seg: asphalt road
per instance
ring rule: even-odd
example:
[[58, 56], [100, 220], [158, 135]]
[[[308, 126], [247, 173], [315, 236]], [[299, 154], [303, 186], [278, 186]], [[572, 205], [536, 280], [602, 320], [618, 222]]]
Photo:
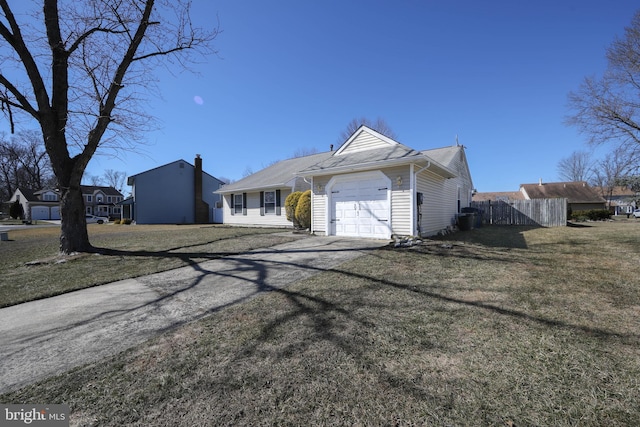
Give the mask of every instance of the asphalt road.
[[388, 241], [324, 237], [305, 237], [296, 241], [235, 256], [231, 256], [140, 278], [125, 280], [49, 298], [0, 309], [0, 393], [13, 390], [90, 362], [94, 362], [141, 343], [168, 330], [203, 317], [261, 294], [282, 288], [293, 282], [317, 274], [386, 244]]

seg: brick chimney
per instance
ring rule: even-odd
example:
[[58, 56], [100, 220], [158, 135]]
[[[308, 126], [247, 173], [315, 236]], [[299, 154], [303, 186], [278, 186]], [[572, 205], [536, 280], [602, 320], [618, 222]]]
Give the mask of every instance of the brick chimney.
[[194, 175], [194, 193], [195, 209], [194, 211], [195, 215], [194, 222], [198, 224], [207, 223], [209, 222], [209, 205], [203, 201], [203, 175], [202, 160], [199, 154], [197, 154], [194, 162], [195, 166]]

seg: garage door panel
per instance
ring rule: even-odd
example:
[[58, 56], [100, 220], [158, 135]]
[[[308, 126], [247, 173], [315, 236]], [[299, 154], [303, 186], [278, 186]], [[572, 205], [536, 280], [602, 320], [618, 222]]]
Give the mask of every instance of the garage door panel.
[[338, 183], [332, 187], [332, 222], [336, 235], [341, 236], [385, 238], [389, 237], [389, 211], [388, 182], [387, 178], [372, 179], [357, 179]]
[[36, 206], [31, 208], [31, 219], [34, 220], [48, 220], [49, 218], [49, 208], [47, 207]]

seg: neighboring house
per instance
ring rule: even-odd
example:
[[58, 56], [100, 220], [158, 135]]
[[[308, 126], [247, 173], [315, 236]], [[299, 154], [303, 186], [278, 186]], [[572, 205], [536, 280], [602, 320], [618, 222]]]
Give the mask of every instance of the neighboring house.
[[524, 194], [519, 191], [513, 191], [509, 192], [478, 192], [474, 193], [472, 197], [472, 201], [477, 202], [496, 201], [509, 203], [510, 201], [517, 200], [524, 200], [525, 198]]
[[432, 235], [455, 224], [458, 213], [470, 204], [473, 186], [463, 146], [459, 145], [424, 151], [416, 151], [365, 126], [361, 126], [338, 150], [282, 161], [234, 183], [222, 187], [218, 192], [224, 196], [224, 224], [271, 225], [292, 226], [286, 219], [283, 207], [286, 198], [292, 191], [312, 189], [312, 220], [311, 231], [316, 234], [386, 239], [394, 235]]
[[627, 187], [617, 186], [609, 189], [598, 187], [597, 189], [598, 193], [602, 195], [606, 201], [607, 205], [614, 215], [630, 215], [636, 207], [636, 203], [638, 196], [635, 192]]
[[196, 223], [214, 223], [214, 212], [220, 201], [220, 196], [213, 193], [223, 185], [222, 181], [203, 171], [201, 155], [196, 155], [194, 166], [184, 160], [180, 160], [128, 177], [127, 184], [132, 186], [131, 197], [122, 202], [123, 212], [123, 218], [129, 218], [140, 224], [173, 224]]
[[121, 214], [121, 207], [119, 204], [124, 198], [121, 192], [110, 186], [91, 186], [81, 185], [82, 192], [85, 205], [85, 212], [88, 214], [112, 218], [110, 219], [120, 218]]
[[[13, 203], [17, 200], [22, 206], [25, 220], [60, 220], [60, 203], [58, 191], [54, 189], [44, 189], [36, 191], [19, 187], [14, 193], [9, 202]], [[123, 200], [123, 195], [113, 187], [97, 186], [88, 186], [82, 185], [81, 187], [85, 205], [86, 213], [91, 214], [108, 217], [120, 216], [120, 206], [116, 204]]]
[[598, 191], [583, 181], [569, 182], [543, 183], [541, 179], [538, 184], [521, 184], [520, 190], [526, 199], [559, 198], [566, 198], [568, 208], [572, 211], [595, 210], [606, 209], [605, 201]]

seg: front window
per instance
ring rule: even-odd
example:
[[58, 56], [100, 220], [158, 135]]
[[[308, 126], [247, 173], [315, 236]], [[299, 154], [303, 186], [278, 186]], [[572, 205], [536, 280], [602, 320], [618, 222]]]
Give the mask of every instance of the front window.
[[235, 195], [234, 196], [234, 212], [240, 214], [244, 213], [243, 212], [243, 195], [241, 194], [237, 194]]
[[276, 195], [275, 191], [266, 191], [264, 194], [264, 210], [266, 214], [274, 214], [276, 211]]
[[87, 195], [86, 198], [87, 198], [87, 202], [92, 202], [92, 195]]

